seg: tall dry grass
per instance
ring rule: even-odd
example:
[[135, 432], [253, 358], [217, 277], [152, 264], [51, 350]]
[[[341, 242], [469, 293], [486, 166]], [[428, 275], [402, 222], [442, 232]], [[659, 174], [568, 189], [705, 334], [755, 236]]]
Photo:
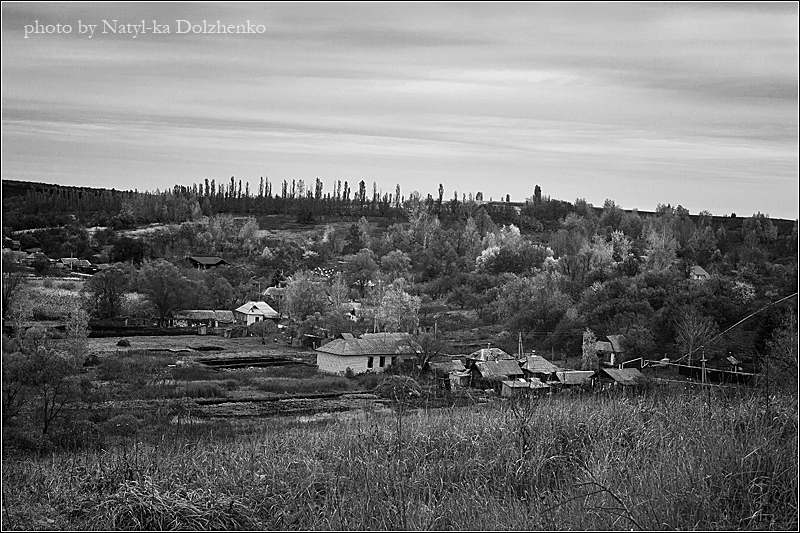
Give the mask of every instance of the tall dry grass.
[[543, 529], [652, 530], [675, 529], [797, 529], [798, 431], [796, 398], [775, 398], [767, 409], [759, 396], [714, 397], [709, 408], [701, 396], [661, 392], [643, 397], [604, 397], [563, 398], [416, 412], [396, 410], [391, 414], [370, 413], [324, 424], [268, 419], [232, 438], [234, 425], [223, 431], [185, 426], [146, 443], [137, 441], [109, 450], [3, 462], [3, 529], [401, 529], [450, 530]]

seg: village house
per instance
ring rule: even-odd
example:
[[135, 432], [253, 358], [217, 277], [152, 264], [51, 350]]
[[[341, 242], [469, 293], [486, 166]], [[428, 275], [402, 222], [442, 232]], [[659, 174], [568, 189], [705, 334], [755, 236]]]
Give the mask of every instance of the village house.
[[647, 379], [637, 368], [601, 368], [598, 375], [599, 382], [603, 388], [614, 387], [620, 387], [624, 388], [640, 386], [645, 384]]
[[219, 256], [188, 256], [186, 260], [191, 265], [198, 269], [206, 269], [222, 265], [226, 265], [230, 264]]
[[322, 372], [337, 374], [345, 374], [349, 368], [355, 374], [370, 372], [382, 372], [389, 366], [396, 364], [407, 358], [416, 358], [417, 354], [422, 350], [409, 333], [382, 333], [364, 334], [360, 339], [349, 333], [343, 333], [332, 341], [317, 348], [317, 367]]
[[706, 280], [710, 278], [710, 274], [698, 265], [696, 265], [691, 268], [690, 275], [690, 279], [695, 280]]
[[624, 335], [609, 335], [606, 337], [607, 341], [597, 341], [595, 347], [600, 358], [601, 365], [612, 366], [619, 366], [625, 359], [625, 339]]
[[248, 326], [257, 322], [269, 319], [280, 319], [279, 314], [270, 306], [266, 302], [260, 301], [249, 301], [233, 311], [236, 321], [244, 324]]
[[513, 359], [505, 359], [474, 362], [470, 368], [472, 385], [479, 388], [492, 388], [499, 394], [502, 388], [502, 381], [512, 381], [518, 378], [522, 379], [524, 375], [517, 361]]
[[469, 375], [463, 363], [458, 357], [439, 355], [433, 360], [428, 362], [423, 370], [429, 370], [441, 388], [449, 389], [453, 388], [453, 378], [455, 375], [456, 388], [462, 384], [462, 378], [466, 377], [465, 386], [469, 385]]
[[227, 310], [183, 310], [174, 312], [172, 322], [175, 327], [194, 327], [205, 326], [209, 328], [222, 328], [234, 325], [235, 320], [233, 311]]
[[537, 355], [528, 355], [523, 360], [521, 368], [526, 378], [531, 379], [537, 379], [545, 383], [553, 381], [557, 381], [556, 373], [561, 369], [549, 361], [542, 357]]
[[531, 378], [528, 382], [523, 379], [501, 381], [502, 383], [501, 396], [514, 398], [532, 395], [540, 395], [549, 391], [551, 387], [536, 378]]

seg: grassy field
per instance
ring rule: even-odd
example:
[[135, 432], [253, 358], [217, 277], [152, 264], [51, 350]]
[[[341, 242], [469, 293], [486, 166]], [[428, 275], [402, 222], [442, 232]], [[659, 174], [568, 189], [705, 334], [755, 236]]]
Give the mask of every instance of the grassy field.
[[767, 408], [762, 397], [743, 391], [713, 396], [708, 406], [703, 397], [675, 391], [636, 396], [556, 397], [539, 401], [420, 411], [369, 412], [357, 418], [303, 423], [300, 419], [268, 419], [244, 425], [228, 423], [176, 423], [157, 435], [118, 419], [119, 435], [102, 449], [86, 447], [76, 451], [26, 459], [3, 458], [3, 530], [303, 529], [545, 530], [659, 530], [796, 529], [798, 506], [798, 423], [796, 398], [773, 398]]

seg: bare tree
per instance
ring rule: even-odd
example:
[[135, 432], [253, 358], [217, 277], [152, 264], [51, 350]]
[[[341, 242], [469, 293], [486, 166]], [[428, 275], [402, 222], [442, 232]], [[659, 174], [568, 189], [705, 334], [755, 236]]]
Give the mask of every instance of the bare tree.
[[703, 345], [713, 335], [717, 328], [715, 324], [711, 318], [702, 316], [698, 310], [692, 306], [684, 306], [680, 311], [675, 321], [676, 327], [676, 338], [678, 342], [685, 351], [690, 366], [694, 358], [694, 353], [698, 347]]

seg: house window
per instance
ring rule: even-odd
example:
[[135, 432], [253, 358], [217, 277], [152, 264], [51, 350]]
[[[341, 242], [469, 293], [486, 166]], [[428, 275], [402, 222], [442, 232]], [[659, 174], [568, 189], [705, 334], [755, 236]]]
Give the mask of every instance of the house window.
[[369, 368], [373, 368], [373, 357], [368, 357], [367, 363], [367, 367]]
[[383, 356], [381, 356], [379, 361], [379, 365], [380, 367], [384, 367], [385, 365], [385, 357]]
[[255, 317], [255, 322], [259, 322], [260, 318], [261, 317]]

